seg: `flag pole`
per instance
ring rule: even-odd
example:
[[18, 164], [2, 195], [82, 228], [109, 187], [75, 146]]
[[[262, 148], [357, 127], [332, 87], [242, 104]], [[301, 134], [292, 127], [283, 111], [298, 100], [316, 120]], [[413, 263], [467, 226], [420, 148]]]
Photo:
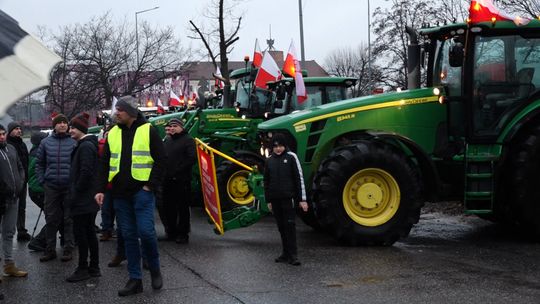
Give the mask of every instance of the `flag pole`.
[[302, 4], [302, 2], [303, 1], [299, 0], [299, 14], [300, 32], [301, 51], [301, 58], [302, 64], [305, 60], [304, 41], [303, 24]]

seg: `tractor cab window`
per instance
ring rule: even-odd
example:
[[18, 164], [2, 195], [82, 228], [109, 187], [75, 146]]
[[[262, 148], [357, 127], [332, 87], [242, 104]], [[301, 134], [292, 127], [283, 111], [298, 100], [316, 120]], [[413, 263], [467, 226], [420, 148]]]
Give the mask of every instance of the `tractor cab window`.
[[449, 96], [461, 96], [462, 92], [461, 91], [461, 77], [462, 67], [452, 67], [450, 64], [449, 53], [450, 55], [450, 50], [454, 45], [453, 39], [449, 39], [444, 41], [438, 41], [439, 47], [437, 48], [436, 61], [433, 78], [434, 80], [434, 86], [442, 86], [446, 87], [448, 92]]
[[473, 82], [474, 131], [477, 136], [497, 135], [514, 113], [523, 106], [540, 85], [540, 78], [537, 74], [540, 69], [540, 38], [524, 37], [516, 35], [509, 35], [505, 36], [495, 36], [485, 37], [479, 36], [475, 38]]
[[307, 109], [318, 106], [324, 104], [346, 99], [347, 93], [346, 87], [338, 86], [330, 86], [322, 85], [320, 86], [307, 86], [306, 89], [308, 95], [306, 100], [302, 102], [298, 102], [297, 96], [295, 90], [293, 90], [292, 99], [291, 112], [294, 111]]
[[251, 117], [262, 116], [268, 110], [269, 106], [269, 98], [271, 99], [272, 94], [268, 91], [260, 88], [256, 88], [253, 92], [253, 84], [240, 81], [237, 82], [235, 91], [236, 93], [236, 98], [235, 103], [237, 107], [241, 109], [243, 113], [247, 111]]

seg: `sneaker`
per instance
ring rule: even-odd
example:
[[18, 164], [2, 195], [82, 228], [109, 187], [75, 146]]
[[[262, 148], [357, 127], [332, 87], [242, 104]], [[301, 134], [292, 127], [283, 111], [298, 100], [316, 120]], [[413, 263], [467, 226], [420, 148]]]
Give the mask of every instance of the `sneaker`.
[[112, 239], [113, 237], [113, 235], [111, 231], [104, 231], [101, 235], [99, 240], [102, 242], [108, 241]]
[[17, 235], [17, 241], [24, 242], [30, 241], [32, 239], [31, 235], [26, 232], [19, 232]]
[[40, 262], [45, 262], [56, 259], [57, 256], [55, 251], [45, 251], [44, 255], [41, 257], [40, 258]]
[[92, 277], [101, 277], [101, 275], [102, 275], [99, 267], [89, 267], [88, 270], [89, 275]]
[[66, 262], [72, 260], [73, 257], [72, 252], [70, 249], [65, 249], [63, 252], [63, 254], [61, 258], [62, 263], [63, 262]]
[[296, 258], [292, 258], [288, 261], [290, 265], [296, 266], [300, 266], [301, 264], [301, 262]]
[[66, 278], [66, 281], [69, 282], [77, 282], [89, 279], [91, 277], [87, 268], [81, 268], [77, 267], [73, 274]]
[[282, 254], [283, 255], [281, 255], [275, 259], [275, 262], [278, 263], [284, 263], [288, 262], [289, 258], [288, 260], [288, 257]]
[[11, 263], [5, 264], [4, 267], [4, 276], [21, 277], [26, 277], [28, 274], [28, 272], [22, 270], [16, 267], [14, 263], [12, 261]]
[[180, 236], [176, 237], [175, 242], [178, 244], [188, 244], [189, 242], [189, 236], [187, 235], [178, 235]]
[[124, 288], [118, 291], [118, 295], [122, 297], [132, 295], [143, 292], [143, 289], [142, 280], [138, 279], [129, 279], [127, 283]]
[[28, 244], [28, 248], [33, 251], [45, 251], [46, 247], [46, 246], [39, 243], [40, 242], [35, 239], [32, 239]]
[[123, 261], [127, 258], [116, 255], [112, 258], [111, 262], [109, 262], [107, 266], [110, 267], [118, 267], [122, 262]]
[[151, 278], [151, 285], [154, 290], [158, 290], [162, 288], [163, 284], [163, 279], [161, 273], [159, 269], [155, 269], [157, 270], [150, 270]]

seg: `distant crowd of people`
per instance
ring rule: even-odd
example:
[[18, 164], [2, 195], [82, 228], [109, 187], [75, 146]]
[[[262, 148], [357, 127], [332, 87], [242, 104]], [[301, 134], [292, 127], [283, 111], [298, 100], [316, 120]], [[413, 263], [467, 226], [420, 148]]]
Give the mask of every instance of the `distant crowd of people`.
[[[50, 135], [41, 132], [32, 134], [30, 153], [23, 141], [21, 125], [16, 122], [9, 123], [7, 130], [0, 123], [0, 216], [5, 276], [24, 277], [29, 274], [15, 265], [12, 242], [16, 232], [18, 242], [28, 242], [28, 249], [44, 252], [39, 261], [46, 262], [57, 259], [57, 241], [59, 232], [62, 251], [60, 260], [64, 262], [72, 260], [76, 247], [78, 254], [78, 265], [66, 281], [77, 282], [101, 276], [99, 248], [95, 222], [99, 210], [102, 218], [101, 241], [111, 240], [115, 231], [114, 224], [116, 219], [117, 251], [107, 266], [117, 268], [126, 258], [129, 278], [125, 286], [117, 291], [120, 297], [143, 292], [141, 265], [149, 270], [153, 289], [161, 289], [163, 285], [153, 211], [157, 207], [166, 234], [161, 240], [185, 244], [189, 243], [192, 166], [196, 163], [196, 151], [194, 139], [185, 131], [183, 120], [171, 118], [166, 125], [166, 138], [162, 140], [155, 128], [150, 125], [137, 108], [137, 99], [127, 95], [116, 102], [115, 124], [105, 127], [102, 138], [88, 133], [89, 117], [88, 113], [80, 113], [70, 120], [63, 114], [56, 115], [52, 121], [53, 130]], [[275, 215], [282, 241], [282, 253], [275, 261], [301, 265], [297, 257], [295, 223], [295, 202], [300, 202], [301, 209], [308, 210], [301, 168], [295, 154], [286, 148], [285, 138], [277, 134], [273, 141], [273, 151], [265, 167], [265, 193], [269, 207]], [[45, 225], [37, 235], [30, 235], [25, 226], [27, 193], [45, 216]]]

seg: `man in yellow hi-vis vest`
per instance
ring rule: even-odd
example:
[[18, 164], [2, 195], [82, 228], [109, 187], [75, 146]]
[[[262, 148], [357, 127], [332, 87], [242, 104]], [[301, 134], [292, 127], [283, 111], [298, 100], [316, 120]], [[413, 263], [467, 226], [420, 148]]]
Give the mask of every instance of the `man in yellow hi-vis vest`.
[[98, 171], [98, 186], [95, 198], [98, 204], [102, 204], [108, 181], [112, 183], [111, 193], [118, 223], [125, 241], [125, 251], [128, 262], [129, 279], [125, 287], [118, 291], [119, 296], [126, 296], [142, 292], [141, 256], [145, 257], [149, 267], [151, 275], [152, 289], [158, 289], [162, 287], [163, 281], [160, 270], [157, 240], [154, 224], [155, 192], [159, 189], [164, 173], [164, 164], [166, 157], [162, 141], [157, 131], [149, 124], [138, 110], [136, 99], [130, 96], [124, 96], [117, 101], [115, 116], [118, 125], [110, 130]]

